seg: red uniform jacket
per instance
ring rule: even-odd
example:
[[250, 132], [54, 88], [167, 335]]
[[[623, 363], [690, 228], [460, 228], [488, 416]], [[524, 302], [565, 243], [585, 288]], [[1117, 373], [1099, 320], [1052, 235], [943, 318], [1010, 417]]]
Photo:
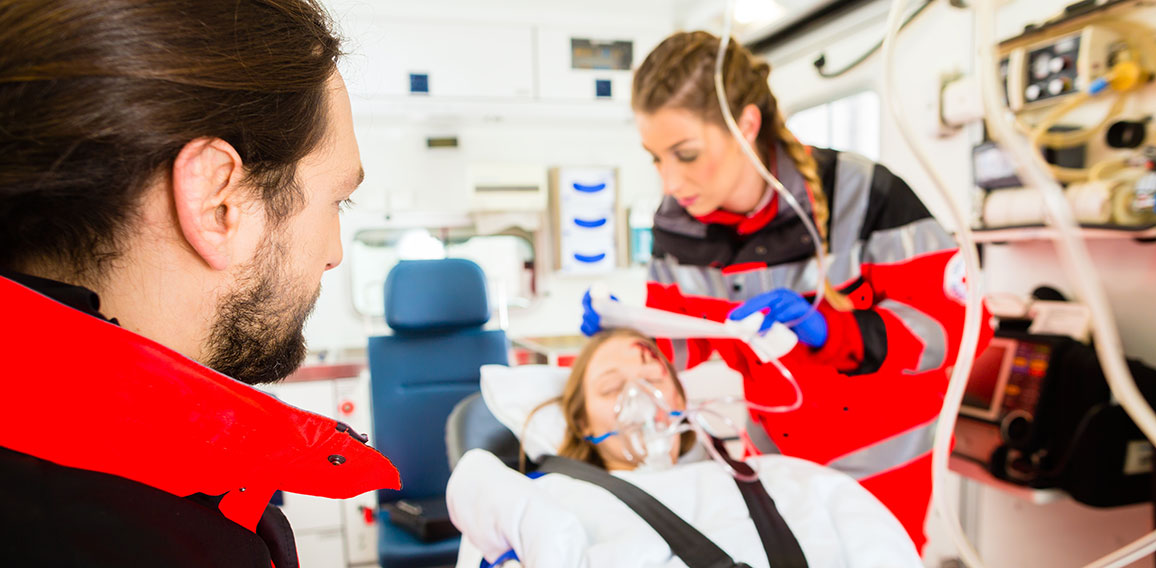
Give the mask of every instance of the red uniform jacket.
[[[0, 448], [17, 469], [35, 460], [38, 469], [62, 467], [85, 475], [61, 475], [68, 482], [49, 486], [53, 494], [32, 497], [34, 505], [57, 497], [62, 486], [75, 494], [63, 503], [81, 503], [87, 508], [74, 514], [92, 515], [93, 502], [82, 493], [96, 471], [98, 479], [113, 480], [130, 493], [140, 484], [179, 497], [196, 495], [219, 496], [219, 514], [253, 532], [275, 490], [332, 498], [348, 498], [371, 490], [400, 487], [399, 475], [387, 458], [369, 446], [344, 424], [291, 407], [256, 389], [215, 372], [163, 346], [105, 321], [64, 305], [6, 279], [0, 277], [0, 300], [9, 319], [0, 336], [5, 355], [0, 401]], [[57, 545], [101, 553], [100, 543], [68, 541], [70, 537], [92, 539], [84, 530], [61, 536]], [[27, 522], [41, 526], [45, 512], [10, 511], [0, 516], [27, 531], [17, 515], [28, 515]], [[125, 510], [95, 512], [119, 523]], [[180, 527], [182, 512], [157, 522]], [[86, 563], [80, 552], [74, 554], [78, 563]], [[148, 523], [133, 522], [125, 524], [148, 527]], [[185, 523], [193, 522], [196, 516], [188, 514]], [[204, 542], [206, 549], [220, 543]], [[101, 496], [115, 502], [116, 496]]]
[[[931, 492], [930, 454], [935, 424], [962, 334], [965, 296], [962, 261], [955, 244], [907, 185], [885, 168], [853, 154], [813, 149], [830, 207], [828, 281], [852, 301], [855, 310], [841, 313], [824, 302], [819, 307], [828, 324], [829, 338], [820, 350], [800, 344], [781, 360], [797, 379], [803, 392], [803, 405], [793, 412], [773, 414], [750, 412], [765, 434], [752, 428], [752, 436], [780, 452], [830, 466], [854, 476], [896, 514], [920, 549], [925, 540], [923, 528]], [[782, 286], [813, 297], [817, 276], [812, 240], [797, 216], [776, 194], [765, 207], [749, 217], [720, 212], [695, 219], [668, 197], [654, 217], [654, 256], [650, 268], [647, 302], [650, 306], [720, 321], [742, 301]], [[794, 390], [771, 364], [762, 364], [746, 344], [731, 340], [660, 340], [660, 345], [679, 369], [691, 368], [717, 352], [730, 367], [743, 374], [746, 399], [767, 406], [789, 405], [796, 399]], [[789, 158], [777, 162], [778, 177], [810, 214], [811, 191]], [[991, 334], [986, 325], [980, 350]]]

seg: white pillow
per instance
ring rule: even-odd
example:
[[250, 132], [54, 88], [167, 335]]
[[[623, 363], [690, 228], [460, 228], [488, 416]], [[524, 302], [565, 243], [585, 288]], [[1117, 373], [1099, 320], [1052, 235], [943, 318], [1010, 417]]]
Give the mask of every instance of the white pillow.
[[561, 395], [571, 369], [544, 365], [526, 365], [511, 367], [500, 365], [485, 365], [480, 368], [482, 398], [492, 414], [522, 441], [525, 452], [530, 459], [536, 461], [544, 455], [556, 455], [564, 437], [566, 423], [560, 406], [556, 402], [539, 409], [527, 425], [527, 420], [533, 410], [546, 401]]

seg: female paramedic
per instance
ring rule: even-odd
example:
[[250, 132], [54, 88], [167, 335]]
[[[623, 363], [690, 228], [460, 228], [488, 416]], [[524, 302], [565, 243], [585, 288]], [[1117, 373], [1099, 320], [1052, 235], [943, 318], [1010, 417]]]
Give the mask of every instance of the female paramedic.
[[[666, 196], [653, 219], [654, 248], [647, 290], [647, 305], [714, 320], [741, 319], [757, 311], [769, 312], [764, 327], [776, 320], [790, 325], [800, 343], [780, 361], [799, 379], [803, 400], [773, 365], [760, 363], [746, 344], [733, 340], [659, 340], [660, 346], [680, 370], [693, 367], [717, 352], [730, 367], [741, 373], [754, 427], [747, 428], [759, 452], [775, 451], [827, 465], [851, 475], [892, 510], [921, 550], [931, 489], [931, 449], [936, 420], [962, 333], [965, 295], [962, 262], [954, 242], [905, 183], [882, 166], [854, 154], [803, 146], [788, 129], [768, 84], [769, 65], [731, 41], [722, 67], [727, 101], [741, 133], [814, 222], [826, 253], [828, 283], [816, 312], [805, 296], [818, 288], [814, 242], [799, 217], [763, 179], [726, 129], [712, 79], [720, 39], [702, 31], [676, 33], [653, 50], [635, 73], [631, 101], [644, 147], [652, 154]], [[599, 317], [586, 297], [583, 330], [588, 335], [599, 329]], [[772, 414], [766, 406], [798, 408]]]
[[[714, 452], [717, 462], [705, 458], [704, 447], [695, 441], [710, 439], [706, 427], [688, 428], [710, 406], [688, 405], [674, 369], [651, 340], [632, 330], [617, 329], [596, 334], [579, 355], [560, 393], [533, 410], [522, 426], [513, 425], [523, 439], [546, 430], [557, 433], [556, 457], [533, 456], [547, 473], [533, 480], [518, 473], [482, 449], [467, 452], [455, 468], [446, 491], [452, 520], [464, 533], [458, 567], [469, 568], [515, 556], [526, 566], [624, 568], [720, 565], [842, 567], [916, 567], [922, 565], [903, 528], [879, 501], [848, 476], [803, 460], [782, 456], [758, 456], [739, 463]], [[664, 509], [690, 526], [675, 539], [665, 540], [664, 520], [654, 518], [655, 509]], [[628, 484], [654, 502], [641, 512], [611, 484]], [[504, 415], [500, 395], [485, 398], [494, 413]], [[704, 553], [715, 547], [730, 560], [721, 564]], [[752, 491], [771, 497], [760, 503], [747, 499]], [[744, 486], [736, 482], [746, 464]]]

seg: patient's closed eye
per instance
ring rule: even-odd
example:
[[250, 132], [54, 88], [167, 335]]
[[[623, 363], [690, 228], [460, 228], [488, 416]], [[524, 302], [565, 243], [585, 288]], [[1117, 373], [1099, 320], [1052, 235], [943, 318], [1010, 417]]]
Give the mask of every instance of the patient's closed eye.
[[611, 373], [613, 374], [605, 375], [599, 389], [599, 394], [603, 396], [615, 395], [621, 391], [625, 383], [625, 377], [616, 371]]

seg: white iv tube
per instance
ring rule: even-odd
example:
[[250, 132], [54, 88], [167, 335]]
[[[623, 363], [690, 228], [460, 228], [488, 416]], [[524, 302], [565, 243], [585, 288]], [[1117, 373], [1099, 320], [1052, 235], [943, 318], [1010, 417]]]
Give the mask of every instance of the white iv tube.
[[905, 0], [893, 0], [887, 22], [887, 31], [882, 48], [883, 77], [881, 95], [906, 142], [948, 205], [956, 230], [956, 236], [964, 262], [967, 286], [963, 335], [938, 419], [932, 454], [932, 481], [934, 506], [948, 523], [951, 536], [965, 563], [975, 568], [981, 564], [978, 553], [964, 535], [955, 503], [949, 499], [943, 489], [947, 476], [951, 440], [962, 399], [976, 353], [983, 310], [981, 278], [978, 253], [972, 236], [969, 220], [913, 132], [898, 96], [899, 90], [894, 88], [894, 67], [895, 39], [898, 33]]
[[[723, 72], [724, 61], [729, 43], [736, 1], [728, 0], [724, 17], [724, 26], [715, 66], [714, 79], [716, 94], [720, 105], [723, 118], [730, 132], [737, 142], [745, 155], [761, 176], [796, 213], [809, 233], [816, 252], [817, 270], [817, 279], [815, 295], [810, 309], [787, 324], [792, 325], [810, 316], [817, 308], [823, 298], [826, 287], [826, 256], [821, 238], [812, 218], [801, 206], [795, 198], [768, 169], [742, 134], [733, 116], [726, 96]], [[765, 116], [761, 118], [765, 122], [775, 119], [770, 116]]]

